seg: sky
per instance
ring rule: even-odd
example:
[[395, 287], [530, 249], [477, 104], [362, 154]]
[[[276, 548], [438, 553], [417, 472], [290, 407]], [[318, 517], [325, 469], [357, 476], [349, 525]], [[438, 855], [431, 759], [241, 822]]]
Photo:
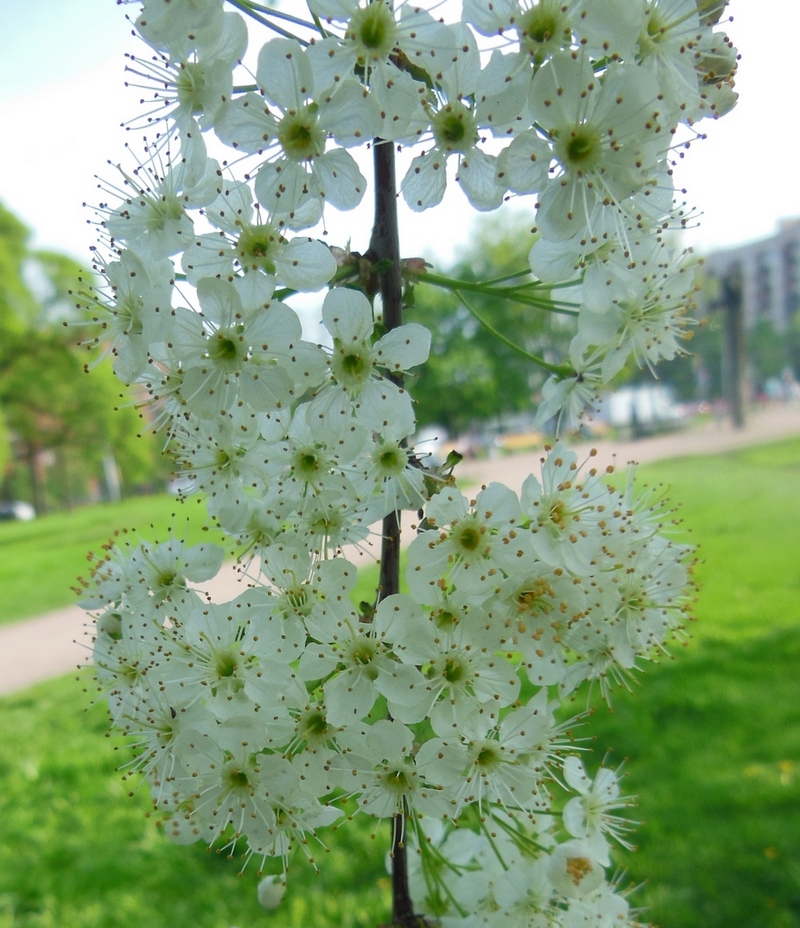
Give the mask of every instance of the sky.
[[[137, 115], [139, 94], [125, 85], [125, 51], [140, 54], [147, 47], [132, 37], [125, 6], [110, 0], [36, 0], [34, 17], [31, 4], [0, 0], [0, 202], [31, 227], [33, 247], [61, 250], [83, 261], [95, 239], [90, 206], [105, 198], [98, 188], [97, 175], [110, 182], [117, 172], [107, 162], [125, 161], [125, 141], [135, 143], [139, 134], [121, 129], [120, 123]], [[771, 235], [781, 218], [800, 216], [800, 124], [796, 115], [795, 88], [798, 80], [791, 43], [800, 33], [800, 0], [731, 0], [728, 10], [735, 20], [727, 28], [742, 57], [737, 85], [741, 100], [735, 110], [723, 119], [699, 124], [708, 137], [694, 144], [676, 169], [676, 183], [688, 190], [687, 200], [700, 214], [699, 227], [686, 233], [684, 241], [703, 253]], [[457, 189], [448, 194], [443, 208], [415, 216], [405, 211], [401, 216], [401, 237], [404, 256], [422, 255], [446, 263], [468, 243], [476, 215]], [[354, 249], [363, 250], [368, 240], [370, 196], [358, 211], [328, 221], [329, 243], [342, 245], [350, 238]], [[139, 5], [129, 4], [132, 16]]]

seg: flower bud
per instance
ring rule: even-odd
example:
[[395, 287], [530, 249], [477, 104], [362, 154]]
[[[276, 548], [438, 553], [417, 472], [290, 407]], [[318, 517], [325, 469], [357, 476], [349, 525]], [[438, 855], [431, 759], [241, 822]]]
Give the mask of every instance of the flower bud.
[[286, 891], [286, 884], [283, 878], [275, 875], [271, 875], [263, 878], [258, 885], [257, 894], [259, 904], [266, 909], [272, 909], [277, 908], [283, 898]]

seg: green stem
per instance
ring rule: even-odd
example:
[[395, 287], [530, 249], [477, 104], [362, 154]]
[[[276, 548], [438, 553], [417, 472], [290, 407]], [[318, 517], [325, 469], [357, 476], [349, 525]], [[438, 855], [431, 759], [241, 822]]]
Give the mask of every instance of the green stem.
[[494, 853], [501, 865], [503, 869], [507, 871], [509, 869], [496, 842], [493, 837], [485, 821], [481, 821], [481, 828]]
[[255, 2], [255, 0], [243, 0], [251, 9], [306, 28], [312, 28], [312, 24], [307, 21], [294, 16], [271, 7]]
[[[306, 46], [310, 43], [304, 40], [284, 29], [267, 19], [258, 12], [256, 8], [257, 4], [253, 4], [248, 0], [228, 0], [226, 1], [251, 18], [280, 35], [287, 38], [294, 39]], [[275, 15], [274, 11], [270, 10], [270, 15]]]
[[[523, 270], [511, 273], [484, 281], [482, 282], [487, 285], [493, 285], [514, 279], [521, 278], [528, 276], [530, 273], [529, 269], [523, 269]], [[540, 281], [529, 281], [524, 285], [533, 287], [544, 286]]]
[[[572, 316], [578, 316], [578, 305], [564, 302], [557, 304], [551, 298], [537, 297], [526, 291], [529, 291], [545, 287], [538, 282], [530, 282], [514, 287], [495, 287], [489, 282], [480, 281], [476, 282], [453, 279], [433, 272], [426, 271], [415, 278], [415, 283], [427, 283], [453, 292], [466, 291], [495, 297], [532, 306], [551, 312]], [[548, 286], [548, 290], [553, 288]]]
[[497, 339], [515, 352], [542, 369], [548, 372], [562, 377], [569, 376], [574, 373], [571, 365], [555, 365], [536, 355], [529, 352], [509, 339], [492, 326], [469, 302], [460, 290], [453, 290], [467, 309], [480, 324]]

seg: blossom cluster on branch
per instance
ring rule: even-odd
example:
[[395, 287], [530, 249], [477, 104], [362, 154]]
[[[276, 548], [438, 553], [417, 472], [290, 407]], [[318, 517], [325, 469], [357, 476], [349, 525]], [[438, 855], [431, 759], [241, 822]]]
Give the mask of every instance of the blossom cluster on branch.
[[[672, 153], [679, 133], [732, 107], [736, 52], [717, 26], [725, 3], [688, 0], [464, 0], [460, 19], [439, 20], [440, 4], [353, 0], [308, 0], [304, 18], [246, 0], [144, 0], [132, 19], [149, 53], [130, 60], [133, 82], [145, 90], [144, 155], [104, 188], [96, 266], [102, 280], [87, 300], [117, 374], [145, 404], [181, 474], [246, 561], [250, 587], [232, 602], [214, 604], [199, 590], [222, 566], [222, 548], [180, 541], [113, 543], [95, 569], [83, 604], [96, 614], [94, 664], [114, 723], [134, 740], [133, 770], [146, 777], [166, 832], [177, 842], [218, 842], [262, 866], [275, 857], [283, 881], [295, 846], [313, 860], [320, 830], [360, 814], [400, 823], [392, 851], [413, 848], [409, 884], [418, 909], [441, 925], [600, 926], [638, 923], [621, 888], [606, 876], [613, 841], [629, 846], [619, 777], [604, 765], [589, 777], [580, 758], [579, 719], [563, 720], [558, 705], [588, 681], [607, 693], [681, 630], [690, 599], [692, 550], [669, 536], [670, 513], [659, 497], [635, 491], [632, 471], [619, 485], [558, 443], [518, 493], [496, 483], [464, 496], [447, 467], [433, 467], [413, 448], [414, 406], [406, 381], [427, 358], [431, 336], [423, 326], [388, 318], [384, 273], [401, 262], [377, 246], [360, 256], [328, 247], [315, 232], [327, 209], [354, 209], [370, 185], [353, 150], [389, 146], [409, 156], [399, 193], [415, 213], [436, 206], [454, 181], [477, 210], [497, 210], [508, 198], [530, 196], [537, 212], [529, 263], [545, 304], [550, 288], [577, 319], [568, 360], [551, 365], [539, 415], [572, 421], [631, 357], [646, 367], [679, 353], [694, 284], [692, 261], [664, 238], [688, 215], [674, 200]], [[369, 603], [352, 595], [358, 572], [342, 548], [367, 544], [377, 522], [403, 510], [416, 513], [404, 590], [378, 589]], [[325, 345], [306, 339], [291, 296], [328, 287], [319, 305]], [[270, 37], [250, 60], [247, 19]], [[405, 283], [425, 284], [422, 262], [403, 264]]]

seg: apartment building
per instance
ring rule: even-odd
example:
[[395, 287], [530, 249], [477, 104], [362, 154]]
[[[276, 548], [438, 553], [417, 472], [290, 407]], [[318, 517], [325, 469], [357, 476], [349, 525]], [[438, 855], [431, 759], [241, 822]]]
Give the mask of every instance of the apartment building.
[[722, 284], [740, 278], [745, 329], [750, 329], [763, 319], [772, 322], [777, 331], [786, 331], [792, 317], [800, 307], [800, 218], [781, 220], [777, 233], [769, 237], [728, 249], [715, 251], [705, 256], [704, 272]]

